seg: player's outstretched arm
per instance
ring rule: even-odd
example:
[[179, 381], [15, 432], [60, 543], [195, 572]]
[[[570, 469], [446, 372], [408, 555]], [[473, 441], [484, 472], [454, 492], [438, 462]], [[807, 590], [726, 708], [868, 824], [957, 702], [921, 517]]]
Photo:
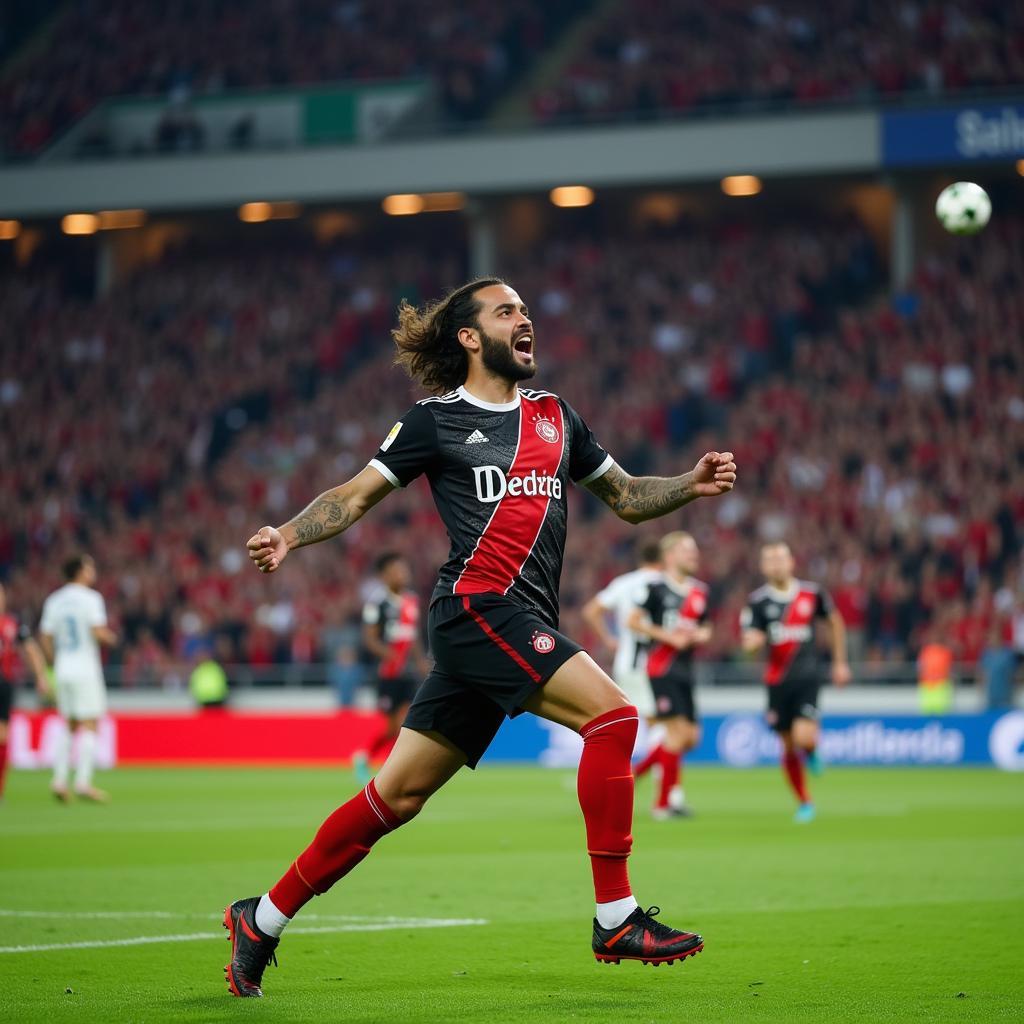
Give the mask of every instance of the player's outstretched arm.
[[267, 526], [260, 529], [247, 543], [248, 554], [261, 572], [274, 573], [291, 549], [327, 540], [346, 530], [395, 487], [378, 470], [368, 466], [349, 481], [318, 496], [299, 514], [278, 528]]
[[709, 452], [702, 457], [693, 471], [673, 478], [631, 476], [615, 464], [605, 473], [586, 486], [623, 520], [635, 524], [668, 514], [700, 497], [714, 497], [728, 492], [733, 488], [736, 478], [736, 466], [732, 452]]

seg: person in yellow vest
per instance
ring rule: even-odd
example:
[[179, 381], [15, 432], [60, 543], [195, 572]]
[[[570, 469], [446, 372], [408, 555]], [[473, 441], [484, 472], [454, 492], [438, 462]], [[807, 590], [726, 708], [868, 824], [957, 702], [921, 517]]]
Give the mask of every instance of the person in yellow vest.
[[923, 715], [940, 715], [948, 713], [952, 706], [953, 694], [952, 666], [954, 657], [952, 649], [939, 640], [939, 626], [933, 626], [925, 633], [925, 642], [920, 651], [917, 662], [919, 706]]
[[228, 697], [228, 679], [224, 669], [211, 653], [207, 653], [204, 659], [195, 666], [189, 678], [189, 688], [194, 700], [202, 709], [221, 707], [225, 705]]

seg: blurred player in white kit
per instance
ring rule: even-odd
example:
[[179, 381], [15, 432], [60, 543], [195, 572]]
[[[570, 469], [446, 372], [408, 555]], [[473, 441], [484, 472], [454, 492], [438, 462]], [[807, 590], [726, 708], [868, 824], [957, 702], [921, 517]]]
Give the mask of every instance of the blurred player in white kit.
[[[583, 607], [583, 618], [614, 656], [612, 677], [639, 710], [642, 727], [652, 721], [655, 713], [654, 700], [646, 670], [647, 638], [630, 630], [626, 622], [635, 608], [638, 596], [645, 593], [649, 584], [662, 578], [662, 558], [659, 540], [645, 540], [637, 547], [638, 568], [613, 579]], [[648, 736], [646, 728], [638, 730], [636, 749], [641, 750], [657, 739]], [[615, 630], [609, 630], [609, 613]]]
[[105, 684], [99, 647], [116, 645], [116, 635], [108, 626], [104, 598], [95, 588], [96, 568], [93, 559], [86, 555], [76, 555], [64, 563], [64, 576], [68, 582], [49, 596], [44, 603], [40, 627], [40, 638], [47, 657], [54, 665], [55, 693], [58, 711], [65, 720], [67, 729], [56, 751], [52, 787], [53, 794], [64, 803], [70, 799], [69, 782], [72, 740], [76, 733], [78, 741], [74, 783], [74, 795], [95, 802], [107, 802], [109, 795], [93, 786], [98, 724], [106, 709]]

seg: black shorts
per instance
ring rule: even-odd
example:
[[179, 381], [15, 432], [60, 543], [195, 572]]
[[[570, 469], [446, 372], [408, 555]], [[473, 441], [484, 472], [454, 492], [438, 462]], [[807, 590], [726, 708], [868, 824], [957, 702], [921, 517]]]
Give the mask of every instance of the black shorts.
[[795, 719], [800, 718], [816, 721], [819, 716], [817, 705], [820, 686], [818, 679], [804, 678], [800, 679], [785, 680], [779, 684], [768, 687], [768, 708], [766, 719], [770, 728], [777, 732], [786, 732], [790, 730]]
[[439, 732], [466, 754], [468, 767], [474, 768], [505, 718], [522, 713], [522, 703], [540, 687], [569, 659], [583, 648], [544, 622], [537, 614], [496, 593], [438, 598], [428, 612], [428, 635], [435, 666], [416, 693], [403, 725], [408, 729]]
[[687, 678], [670, 675], [650, 678], [650, 683], [655, 705], [655, 719], [660, 720], [682, 717], [694, 723], [698, 722], [692, 680]]
[[388, 715], [410, 702], [419, 684], [419, 680], [407, 675], [402, 675], [397, 677], [385, 678], [378, 677], [377, 686], [378, 710]]
[[13, 684], [5, 679], [0, 678], [0, 722], [7, 723], [10, 718], [13, 701], [13, 697], [14, 689]]

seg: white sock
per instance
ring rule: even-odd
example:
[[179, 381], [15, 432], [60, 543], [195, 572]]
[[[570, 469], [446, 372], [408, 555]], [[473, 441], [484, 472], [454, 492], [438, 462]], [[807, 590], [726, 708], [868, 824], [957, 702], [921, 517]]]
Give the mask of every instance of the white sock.
[[291, 919], [283, 914], [270, 899], [269, 893], [262, 896], [255, 912], [255, 922], [260, 931], [271, 937], [279, 937], [286, 926], [290, 923]]
[[78, 738], [77, 761], [75, 777], [75, 789], [81, 791], [87, 790], [92, 787], [97, 741], [97, 734], [93, 729], [83, 728], [78, 731]]
[[70, 760], [72, 737], [69, 729], [65, 727], [56, 741], [54, 749], [54, 760], [52, 786], [56, 789], [66, 789], [70, 770]]
[[639, 906], [633, 895], [621, 899], [605, 903], [598, 903], [596, 909], [596, 915], [599, 925], [606, 930], [617, 927]]

